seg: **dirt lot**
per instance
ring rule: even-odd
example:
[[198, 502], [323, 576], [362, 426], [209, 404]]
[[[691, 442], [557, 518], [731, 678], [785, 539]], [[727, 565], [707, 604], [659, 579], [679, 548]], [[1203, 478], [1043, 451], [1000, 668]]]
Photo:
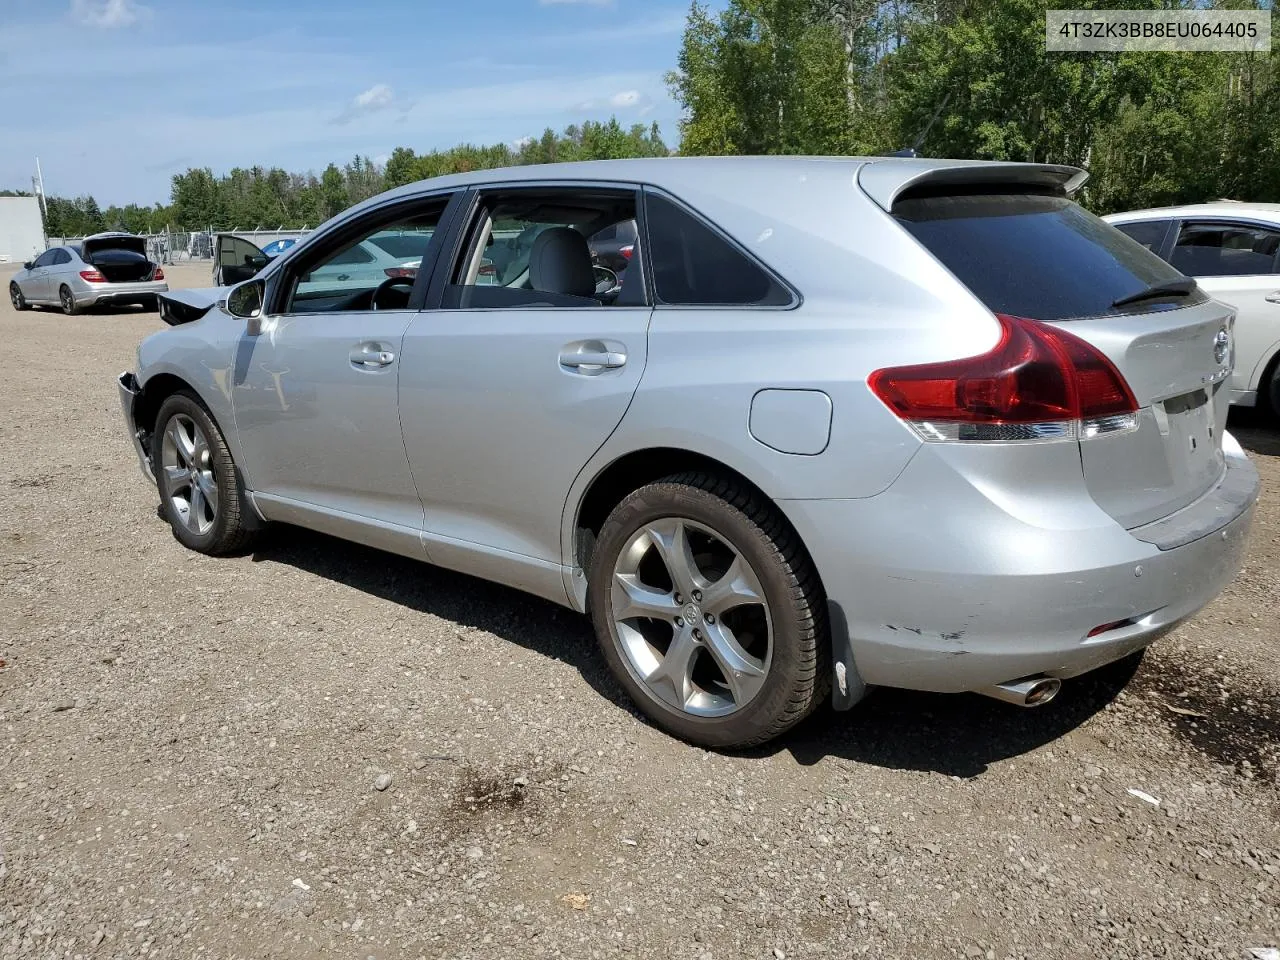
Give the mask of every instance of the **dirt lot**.
[[[820, 714], [774, 748], [743, 756], [717, 756], [675, 742], [642, 723], [610, 682], [579, 617], [504, 589], [302, 531], [279, 530], [253, 555], [216, 561], [182, 550], [159, 519], [122, 430], [113, 376], [132, 365], [135, 342], [160, 324], [155, 314], [14, 314], [5, 300], [0, 331], [10, 363], [0, 393], [0, 957], [759, 957], [1249, 957], [1248, 948], [1280, 945], [1280, 433], [1253, 418], [1234, 418], [1232, 428], [1253, 453], [1266, 482], [1246, 569], [1220, 600], [1154, 648], [1132, 680], [1117, 671], [1071, 683], [1051, 708], [1025, 712], [986, 699], [877, 692], [851, 715]], [[199, 286], [206, 270], [173, 268], [171, 280]]]

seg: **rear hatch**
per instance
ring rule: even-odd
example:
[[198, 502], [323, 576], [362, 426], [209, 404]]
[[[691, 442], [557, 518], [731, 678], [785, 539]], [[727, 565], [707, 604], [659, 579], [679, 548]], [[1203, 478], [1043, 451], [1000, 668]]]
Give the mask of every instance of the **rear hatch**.
[[1125, 528], [1141, 526], [1187, 506], [1215, 485], [1225, 469], [1222, 446], [1228, 403], [1222, 389], [1232, 367], [1233, 310], [1217, 302], [1144, 247], [1068, 200], [1063, 189], [1034, 184], [923, 182], [893, 196], [891, 214], [994, 313], [1043, 321], [1081, 338], [1109, 358], [1127, 382], [1139, 406], [1135, 427], [1094, 434], [1086, 427], [1078, 441], [1086, 484], [1095, 501]]
[[147, 281], [152, 278], [156, 265], [146, 257], [146, 238], [123, 234], [98, 236], [86, 238], [82, 244], [82, 260], [98, 269], [108, 283], [123, 283]]

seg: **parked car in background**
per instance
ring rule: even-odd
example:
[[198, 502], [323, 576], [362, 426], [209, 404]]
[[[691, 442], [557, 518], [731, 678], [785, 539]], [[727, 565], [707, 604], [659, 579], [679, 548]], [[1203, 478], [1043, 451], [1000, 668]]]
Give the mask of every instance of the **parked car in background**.
[[589, 247], [596, 262], [620, 274], [624, 273], [629, 265], [634, 252], [637, 240], [637, 224], [633, 221], [625, 221], [614, 225], [610, 225], [589, 238]]
[[261, 248], [264, 255], [271, 259], [273, 259], [287, 250], [297, 243], [297, 238], [280, 238], [265, 245]]
[[[1026, 707], [1050, 702], [1064, 680], [1138, 652], [1214, 598], [1238, 571], [1259, 487], [1257, 471], [1225, 428], [1232, 313], [1163, 261], [1068, 199], [1085, 174], [1066, 166], [908, 159], [754, 157], [614, 161], [481, 171], [416, 183], [362, 202], [231, 290], [178, 291], [188, 322], [148, 337], [118, 384], [129, 439], [177, 540], [208, 555], [241, 550], [267, 521], [294, 523], [506, 584], [588, 614], [610, 671], [647, 716], [671, 733], [711, 748], [759, 744], [787, 730], [827, 698], [848, 709], [873, 685], [983, 694]], [[350, 274], [350, 252], [388, 235], [415, 238], [413, 275]], [[644, 224], [623, 282], [597, 275], [587, 238], [633, 220]]]
[[1280, 204], [1222, 202], [1119, 213], [1103, 218], [1187, 275], [1193, 277], [1210, 295], [1236, 308], [1234, 369], [1230, 382], [1229, 402], [1252, 407], [1260, 402], [1280, 417]]
[[157, 295], [169, 290], [162, 267], [146, 257], [147, 238], [122, 233], [103, 233], [84, 238], [80, 243], [51, 248], [32, 261], [27, 262], [11, 280], [9, 290], [12, 305], [19, 311], [38, 305], [57, 305], [69, 316], [89, 307], [107, 304], [117, 305], [136, 304], [154, 308]]

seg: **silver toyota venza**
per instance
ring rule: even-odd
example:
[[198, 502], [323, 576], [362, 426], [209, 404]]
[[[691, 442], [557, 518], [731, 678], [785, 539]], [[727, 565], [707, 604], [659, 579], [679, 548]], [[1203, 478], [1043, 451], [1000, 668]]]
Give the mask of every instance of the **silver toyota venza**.
[[[1085, 174], [1064, 166], [898, 159], [711, 158], [620, 161], [489, 171], [417, 183], [352, 207], [271, 262], [243, 240], [219, 250], [229, 287], [166, 294], [160, 312], [173, 327], [147, 338], [119, 386], [130, 437], [178, 541], [210, 555], [240, 550], [268, 520], [296, 524], [507, 584], [589, 614], [616, 681], [654, 722], [682, 738], [715, 748], [756, 744], [784, 732], [826, 698], [847, 709], [873, 684], [945, 692], [976, 691], [1028, 706], [1052, 699], [1063, 680], [1135, 653], [1215, 597], [1238, 569], [1258, 489], [1257, 473], [1225, 428], [1234, 314], [1154, 254], [1068, 199]], [[639, 230], [624, 278], [593, 263], [586, 237], [635, 219]], [[369, 245], [393, 253], [393, 265], [370, 271]]]

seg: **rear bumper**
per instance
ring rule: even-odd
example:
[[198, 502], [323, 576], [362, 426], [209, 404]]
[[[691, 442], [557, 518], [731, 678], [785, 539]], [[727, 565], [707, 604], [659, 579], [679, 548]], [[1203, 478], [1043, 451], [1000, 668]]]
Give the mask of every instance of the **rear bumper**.
[[[1240, 569], [1259, 488], [1256, 470], [1231, 439], [1227, 474], [1216, 489], [1163, 524], [1189, 513], [1166, 549], [1138, 537], [1151, 529], [1127, 531], [1086, 498], [1041, 505], [1034, 513], [1019, 512], [932, 464], [920, 470], [914, 462], [887, 492], [865, 500], [785, 501], [780, 503], [810, 548], [833, 606], [839, 607], [833, 623], [847, 622], [853, 666], [864, 683], [941, 692], [969, 691], [1036, 674], [1068, 679], [1140, 650], [1215, 598]], [[1118, 622], [1122, 625], [1089, 638], [1091, 629]], [[1183, 534], [1194, 528], [1201, 535], [1189, 540]]]
[[78, 305], [85, 306], [113, 303], [128, 303], [145, 301], [168, 291], [167, 281], [148, 281], [135, 283], [89, 284], [74, 290], [73, 294]]
[[117, 379], [118, 391], [127, 433], [130, 438], [142, 472], [150, 483], [155, 484], [156, 480], [151, 463], [143, 444], [144, 439], [137, 428], [134, 411], [136, 402], [141, 391], [133, 372], [124, 372]]

